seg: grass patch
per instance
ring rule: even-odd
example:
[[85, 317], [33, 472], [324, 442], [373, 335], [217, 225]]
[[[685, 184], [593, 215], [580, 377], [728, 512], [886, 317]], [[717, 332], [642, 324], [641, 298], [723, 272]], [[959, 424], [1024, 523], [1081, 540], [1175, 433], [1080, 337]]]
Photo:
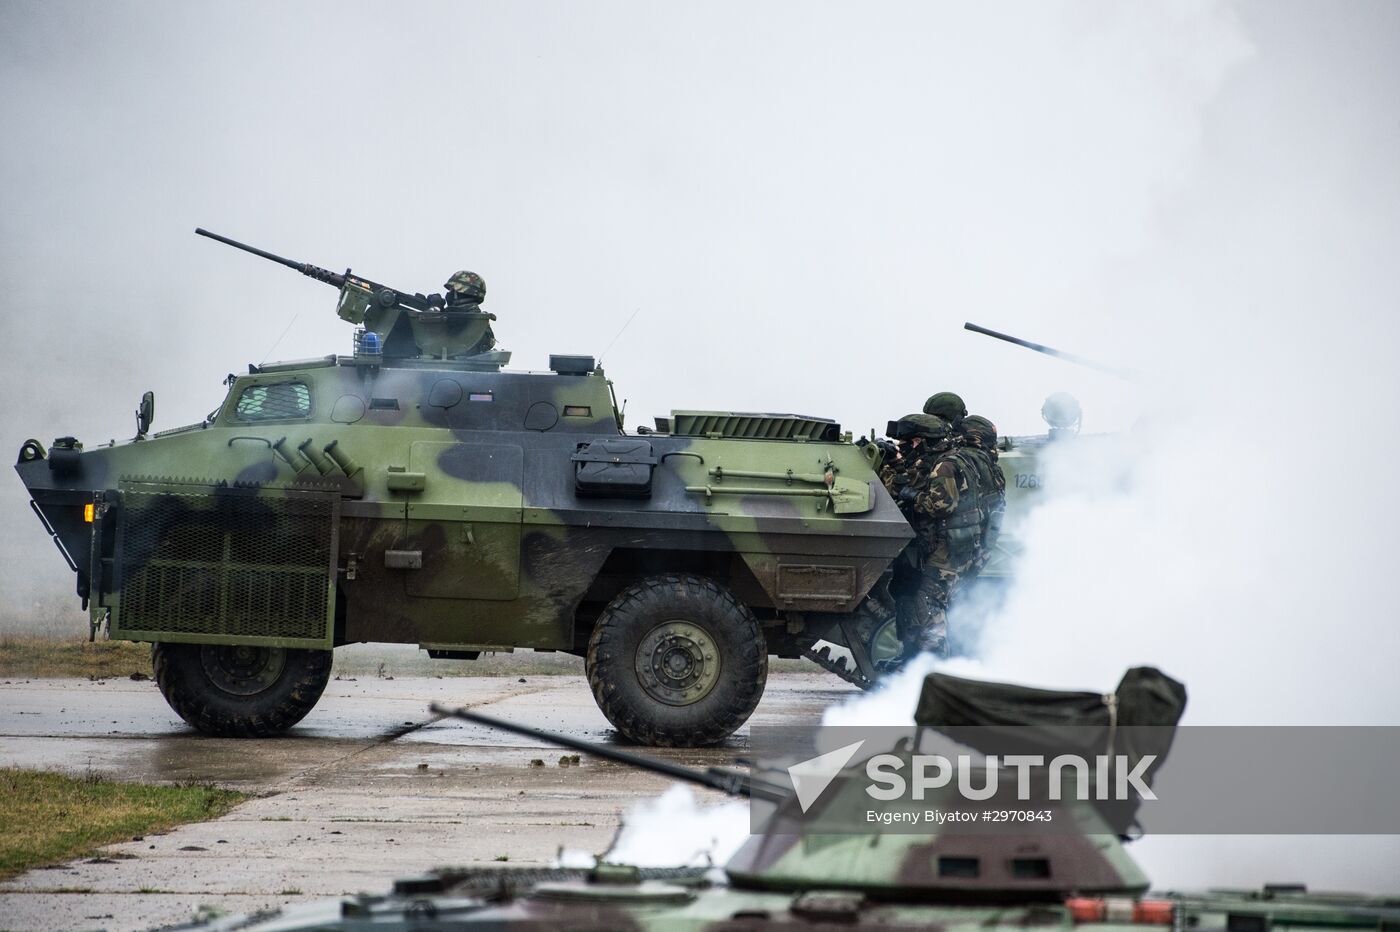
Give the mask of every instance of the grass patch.
[[121, 641], [99, 640], [93, 643], [83, 639], [57, 639], [38, 636], [0, 636], [0, 677], [86, 677], [97, 678], [128, 677], [135, 672], [149, 677], [152, 673], [149, 644]]
[[118, 783], [98, 777], [74, 778], [55, 773], [0, 768], [0, 880], [34, 867], [87, 855], [100, 846], [175, 827], [180, 824], [217, 818], [247, 797], [243, 793], [206, 786], [165, 786]]

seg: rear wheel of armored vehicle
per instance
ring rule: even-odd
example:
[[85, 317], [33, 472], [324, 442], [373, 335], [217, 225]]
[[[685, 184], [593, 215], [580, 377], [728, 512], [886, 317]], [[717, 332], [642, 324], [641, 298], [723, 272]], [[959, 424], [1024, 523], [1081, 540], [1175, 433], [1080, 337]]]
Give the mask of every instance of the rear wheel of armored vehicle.
[[695, 747], [715, 744], [731, 734], [748, 719], [761, 698], [766, 683], [768, 647], [761, 629], [751, 612], [727, 590], [709, 579], [689, 574], [671, 574], [647, 578], [623, 590], [603, 611], [592, 633], [586, 658], [587, 676], [598, 705], [610, 722], [627, 738], [647, 745]]
[[296, 724], [314, 707], [330, 678], [332, 651], [240, 646], [158, 643], [153, 646], [154, 677], [169, 705], [188, 723], [203, 732], [222, 737], [262, 737], [277, 734]]

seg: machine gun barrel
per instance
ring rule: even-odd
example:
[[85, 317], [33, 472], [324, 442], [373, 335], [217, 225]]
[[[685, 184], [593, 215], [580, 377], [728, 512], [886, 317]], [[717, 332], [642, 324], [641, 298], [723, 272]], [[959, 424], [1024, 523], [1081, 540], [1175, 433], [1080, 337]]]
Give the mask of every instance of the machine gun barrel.
[[782, 787], [754, 781], [746, 774], [718, 767], [710, 767], [702, 771], [574, 738], [499, 719], [462, 708], [455, 709], [433, 703], [429, 708], [435, 713], [545, 741], [591, 755], [721, 791], [729, 795], [756, 798], [776, 803], [781, 802], [790, 795]]
[[1127, 380], [1133, 380], [1136, 375], [1129, 370], [1108, 366], [1079, 356], [983, 327], [970, 322], [965, 322], [964, 329], [1017, 345], [1043, 354], [1062, 359], [1072, 363], [1094, 369]]
[[[410, 294], [351, 274], [348, 268], [345, 273], [335, 273], [308, 263], [300, 263], [234, 240], [201, 228], [196, 228], [195, 233], [293, 269], [307, 276], [341, 289], [346, 289], [358, 295], [369, 296], [382, 308], [400, 307], [421, 313], [441, 310], [445, 304], [441, 295]], [[358, 325], [362, 318], [347, 318]]]
[[234, 240], [201, 228], [196, 228], [195, 233], [296, 270], [303, 274], [339, 288], [344, 286], [347, 277], [307, 263], [300, 263]]

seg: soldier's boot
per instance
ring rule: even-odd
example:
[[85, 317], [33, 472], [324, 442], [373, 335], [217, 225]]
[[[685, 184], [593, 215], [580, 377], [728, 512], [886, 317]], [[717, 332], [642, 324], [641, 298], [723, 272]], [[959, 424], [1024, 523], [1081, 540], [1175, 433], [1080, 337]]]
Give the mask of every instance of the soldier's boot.
[[904, 648], [899, 657], [881, 664], [881, 672], [898, 669], [920, 653], [931, 652], [940, 657], [948, 657], [948, 645], [946, 616], [948, 581], [936, 572], [923, 576], [914, 592], [897, 603], [896, 633]]
[[896, 617], [896, 637], [904, 647], [898, 656], [879, 661], [876, 665], [877, 671], [882, 674], [894, 672], [904, 665], [907, 659], [918, 652], [909, 650], [908, 646], [912, 641], [916, 627], [916, 604], [913, 591], [895, 597]]
[[915, 624], [909, 632], [909, 638], [904, 640], [906, 657], [919, 653], [930, 652], [945, 659], [948, 655], [947, 614], [950, 581], [945, 573], [930, 572], [921, 579], [913, 597], [914, 619]]

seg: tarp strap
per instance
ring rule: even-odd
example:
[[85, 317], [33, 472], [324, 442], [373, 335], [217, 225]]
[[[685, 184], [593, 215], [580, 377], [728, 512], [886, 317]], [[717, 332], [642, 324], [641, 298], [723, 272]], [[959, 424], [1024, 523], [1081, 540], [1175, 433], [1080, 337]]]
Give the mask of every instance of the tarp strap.
[[1106, 755], [1111, 759], [1114, 753], [1117, 721], [1118, 698], [1115, 692], [1102, 695], [1103, 702], [1109, 713], [1109, 724]]

